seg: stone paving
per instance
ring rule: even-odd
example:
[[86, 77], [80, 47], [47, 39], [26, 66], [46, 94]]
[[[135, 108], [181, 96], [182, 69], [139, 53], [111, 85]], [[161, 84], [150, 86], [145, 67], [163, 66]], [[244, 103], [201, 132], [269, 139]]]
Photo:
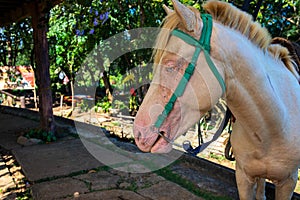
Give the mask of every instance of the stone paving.
[[[212, 199], [219, 195], [218, 199], [237, 199], [237, 193], [233, 171], [229, 169], [224, 170], [220, 167], [205, 160], [182, 154], [178, 157], [178, 152], [173, 155], [163, 155], [154, 159], [159, 163], [152, 162], [153, 157], [147, 158], [145, 167], [150, 167], [149, 162], [155, 166], [160, 166], [157, 164], [164, 164], [169, 165], [161, 170], [142, 172], [136, 173], [124, 170], [124, 165], [129, 168], [137, 170], [142, 170], [141, 165], [137, 164], [136, 159], [140, 159], [144, 154], [138, 153], [135, 145], [122, 142], [114, 142], [119, 147], [125, 149], [129, 152], [136, 152], [121, 155], [117, 154], [117, 150], [106, 148], [106, 155], [115, 163], [110, 163], [110, 167], [102, 163], [92, 151], [96, 145], [92, 145], [91, 149], [87, 148], [86, 142], [92, 143], [96, 137], [92, 134], [86, 134], [84, 138], [66, 134], [64, 137], [55, 142], [47, 144], [38, 144], [30, 146], [24, 146], [20, 145], [16, 142], [19, 135], [25, 129], [38, 127], [38, 123], [35, 117], [28, 118], [28, 114], [24, 114], [27, 118], [18, 116], [21, 110], [13, 113], [9, 112], [4, 112], [0, 110], [0, 155], [0, 199], [16, 199], [21, 189], [27, 196], [30, 192], [31, 199], [42, 200], [62, 199], [107, 200], [140, 200], [180, 200], [187, 199], [191, 200]], [[15, 173], [12, 165], [18, 167], [24, 176], [21, 180], [12, 175]], [[102, 141], [101, 145], [108, 143], [102, 136], [97, 138], [97, 142]], [[7, 157], [14, 158], [16, 162], [8, 164]], [[169, 160], [175, 155], [176, 160], [173, 164]], [[90, 133], [93, 128], [89, 128], [85, 133]]]
[[2, 191], [6, 191], [9, 188], [15, 187], [15, 184], [12, 177], [11, 178], [10, 173], [7, 167], [6, 168], [6, 164], [5, 162], [1, 157], [0, 160], [0, 187]]
[[[49, 144], [40, 144], [29, 146], [21, 146], [16, 142], [19, 135], [24, 129], [35, 128], [38, 126], [38, 121], [10, 114], [0, 112], [0, 124], [2, 128], [0, 134], [0, 148], [11, 153], [22, 169], [22, 171], [26, 178], [26, 184], [25, 189], [30, 188], [31, 198], [39, 200], [60, 199], [138, 199], [146, 200], [187, 199], [204, 199], [191, 192], [187, 189], [161, 176], [154, 172], [142, 173], [133, 173], [121, 171], [107, 167], [97, 160], [87, 151], [80, 138], [67, 136]], [[3, 160], [0, 160], [0, 182], [1, 186], [0, 199], [15, 199], [16, 181], [12, 178], [11, 173]]]

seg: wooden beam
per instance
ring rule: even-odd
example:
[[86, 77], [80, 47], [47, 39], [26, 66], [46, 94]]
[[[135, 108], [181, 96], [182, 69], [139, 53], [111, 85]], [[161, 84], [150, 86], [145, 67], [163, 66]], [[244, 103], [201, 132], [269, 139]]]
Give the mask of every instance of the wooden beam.
[[[32, 16], [32, 15], [34, 11], [35, 4], [37, 4], [34, 0], [21, 0], [23, 1], [15, 0], [9, 0], [11, 1], [5, 0], [0, 0], [0, 26], [3, 26], [11, 24], [11, 23], [19, 21], [27, 17]], [[49, 10], [50, 9], [56, 5], [62, 2], [63, 0], [42, 0], [37, 3], [44, 8], [48, 6], [50, 6]]]
[[18, 100], [21, 99], [19, 97], [12, 94], [3, 90], [0, 90], [0, 93], [4, 94]]
[[0, 5], [0, 8], [2, 11], [0, 15], [0, 23], [3, 27], [3, 25], [8, 25], [14, 22], [16, 22], [29, 16], [30, 11], [29, 4], [24, 4], [19, 1], [19, 3], [13, 3], [16, 1], [14, 1], [13, 0], [11, 4], [6, 4], [6, 6]]

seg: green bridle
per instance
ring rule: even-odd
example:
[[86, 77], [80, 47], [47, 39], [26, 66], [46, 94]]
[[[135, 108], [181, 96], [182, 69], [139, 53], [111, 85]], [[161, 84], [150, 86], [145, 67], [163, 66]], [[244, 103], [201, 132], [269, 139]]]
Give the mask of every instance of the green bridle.
[[[201, 52], [203, 50], [206, 61], [219, 83], [222, 89], [223, 94], [226, 88], [225, 83], [222, 77], [219, 73], [216, 67], [212, 61], [210, 57], [210, 41], [212, 30], [212, 16], [208, 14], [202, 14], [203, 27], [201, 36], [199, 41], [187, 34], [181, 31], [176, 29], [171, 32], [171, 35], [175, 36], [181, 39], [188, 44], [196, 47], [194, 54], [179, 83], [177, 87], [171, 97], [169, 101], [166, 105], [162, 113], [158, 116], [157, 120], [153, 126], [159, 130], [159, 129], [173, 108], [174, 104], [178, 97], [182, 96], [187, 85], [187, 84], [194, 72], [197, 61]], [[168, 138], [164, 137], [159, 131], [157, 133], [169, 142], [172, 142]]]

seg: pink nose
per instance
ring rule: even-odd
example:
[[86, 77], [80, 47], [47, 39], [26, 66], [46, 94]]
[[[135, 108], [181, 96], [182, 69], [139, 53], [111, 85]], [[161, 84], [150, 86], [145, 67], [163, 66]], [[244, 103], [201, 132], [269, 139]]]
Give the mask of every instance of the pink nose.
[[136, 125], [134, 127], [134, 134], [135, 142], [138, 147], [141, 151], [148, 152], [150, 152], [152, 146], [150, 141], [152, 140], [150, 140], [151, 138], [145, 136], [149, 135], [144, 133], [148, 131], [144, 128], [140, 127]]
[[[135, 119], [134, 124], [134, 133], [135, 141], [137, 145], [140, 149], [141, 150], [145, 152], [149, 152], [150, 151], [152, 146], [155, 142], [158, 136], [153, 130], [152, 127], [156, 120], [159, 114], [162, 112], [163, 108], [160, 104], [153, 104], [149, 106], [142, 105]], [[144, 108], [149, 108], [147, 109]]]

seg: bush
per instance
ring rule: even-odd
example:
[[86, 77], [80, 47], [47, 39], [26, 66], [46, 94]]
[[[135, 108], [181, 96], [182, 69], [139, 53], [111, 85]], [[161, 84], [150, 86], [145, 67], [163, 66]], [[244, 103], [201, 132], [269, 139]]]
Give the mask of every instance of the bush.
[[54, 133], [50, 131], [48, 132], [38, 128], [39, 129], [32, 129], [25, 134], [25, 137], [30, 138], [36, 138], [41, 140], [47, 143], [52, 142], [57, 140], [57, 139]]
[[112, 107], [111, 103], [106, 95], [105, 97], [96, 103], [95, 108], [98, 112], [99, 109], [97, 108], [101, 108], [101, 109], [104, 113], [108, 113]]

